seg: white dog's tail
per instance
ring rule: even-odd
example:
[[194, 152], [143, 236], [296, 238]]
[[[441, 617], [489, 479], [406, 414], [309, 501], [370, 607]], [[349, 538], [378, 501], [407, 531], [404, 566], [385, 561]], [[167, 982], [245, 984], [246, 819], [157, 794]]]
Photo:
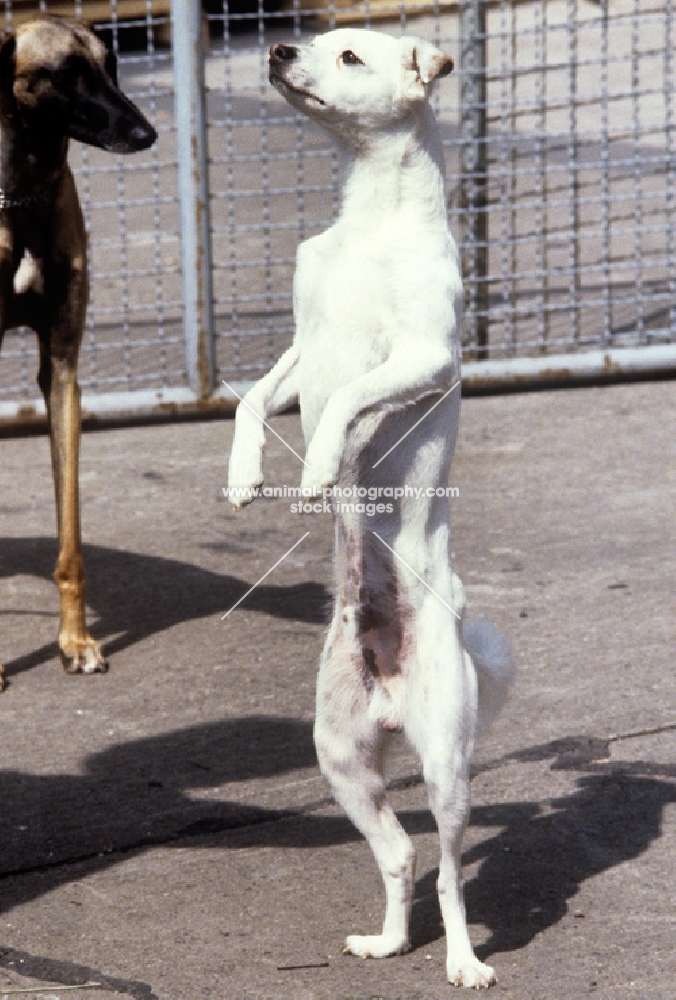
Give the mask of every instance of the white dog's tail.
[[515, 670], [510, 642], [505, 633], [490, 622], [480, 621], [471, 621], [463, 624], [462, 636], [464, 645], [472, 660], [476, 669], [478, 685], [478, 708], [477, 737], [484, 736], [504, 705]]

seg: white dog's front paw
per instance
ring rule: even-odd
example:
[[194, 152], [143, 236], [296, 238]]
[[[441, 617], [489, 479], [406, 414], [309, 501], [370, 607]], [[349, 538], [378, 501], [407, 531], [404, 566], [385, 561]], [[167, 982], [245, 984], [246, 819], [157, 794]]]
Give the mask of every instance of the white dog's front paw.
[[455, 986], [462, 986], [477, 989], [487, 988], [497, 983], [497, 978], [493, 969], [479, 961], [474, 955], [459, 961], [449, 957], [447, 964], [447, 976], [450, 983]]
[[237, 510], [250, 503], [258, 497], [263, 481], [262, 456], [261, 450], [240, 452], [236, 456], [234, 450], [230, 458], [227, 496], [233, 508]]
[[256, 483], [253, 483], [245, 487], [237, 486], [239, 487], [228, 486], [228, 498], [234, 510], [239, 510], [256, 500], [263, 482], [262, 479]]
[[321, 433], [315, 433], [308, 447], [305, 459], [301, 488], [314, 490], [314, 495], [321, 496], [323, 491], [328, 490], [338, 482], [341, 460], [344, 449], [344, 443], [340, 435]]
[[265, 437], [263, 420], [244, 400], [238, 407], [235, 419], [235, 428], [229, 462], [227, 497], [235, 509], [239, 509], [255, 500], [263, 483], [263, 451], [265, 447]]
[[304, 497], [322, 497], [326, 491], [330, 490], [335, 484], [338, 478], [338, 469], [336, 468], [311, 465], [309, 463], [305, 465], [301, 481], [301, 495]]
[[352, 935], [348, 936], [343, 947], [343, 953], [363, 958], [382, 958], [404, 953], [409, 950], [409, 943], [407, 939], [402, 939], [398, 936], [381, 934], [368, 936]]

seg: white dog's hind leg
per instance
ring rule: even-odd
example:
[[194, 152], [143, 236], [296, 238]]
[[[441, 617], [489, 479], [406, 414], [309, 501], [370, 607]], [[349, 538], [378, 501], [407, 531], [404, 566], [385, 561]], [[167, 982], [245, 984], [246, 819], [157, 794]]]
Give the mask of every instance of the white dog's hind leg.
[[442, 915], [447, 938], [447, 978], [452, 985], [478, 988], [488, 987], [496, 981], [494, 970], [480, 961], [474, 954], [467, 929], [463, 893], [463, 884], [461, 866], [461, 843], [469, 812], [468, 772], [461, 774], [453, 773], [453, 768], [441, 768], [436, 774], [433, 782], [428, 774], [429, 802], [438, 824], [441, 846], [441, 858], [437, 888]]
[[381, 934], [365, 936], [351, 935], [346, 938], [344, 951], [364, 958], [380, 958], [404, 952], [409, 948], [408, 929], [414, 881], [415, 853], [412, 844], [385, 798], [385, 784], [382, 769], [383, 746], [386, 736], [381, 727], [367, 717], [368, 695], [353, 653], [339, 648], [341, 639], [334, 644], [335, 652], [323, 659], [318, 679], [315, 742], [321, 770], [330, 783], [335, 797], [355, 825], [366, 838], [378, 864], [386, 889], [386, 913]]
[[[451, 625], [449, 644], [441, 658], [430, 643], [425, 643], [422, 632], [418, 633], [419, 649], [431, 651], [427, 662], [419, 662], [424, 677], [420, 677], [416, 686], [416, 702], [412, 709], [411, 737], [422, 758], [424, 775], [430, 806], [436, 821], [440, 837], [441, 857], [437, 889], [447, 940], [447, 977], [453, 985], [480, 988], [487, 987], [496, 981], [493, 969], [479, 961], [474, 954], [466, 925], [461, 864], [461, 845], [470, 810], [469, 767], [476, 718], [477, 688], [475, 672], [471, 660], [461, 647], [457, 625]], [[446, 612], [428, 602], [425, 632], [438, 639], [440, 628], [433, 629], [429, 614], [435, 617]]]

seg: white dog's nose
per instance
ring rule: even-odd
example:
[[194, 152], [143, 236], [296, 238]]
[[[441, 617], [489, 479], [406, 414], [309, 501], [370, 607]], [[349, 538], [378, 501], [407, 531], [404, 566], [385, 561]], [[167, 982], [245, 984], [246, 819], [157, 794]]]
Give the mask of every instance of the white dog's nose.
[[271, 47], [269, 53], [269, 59], [271, 63], [277, 63], [293, 61], [298, 55], [298, 48], [280, 43], [274, 43]]

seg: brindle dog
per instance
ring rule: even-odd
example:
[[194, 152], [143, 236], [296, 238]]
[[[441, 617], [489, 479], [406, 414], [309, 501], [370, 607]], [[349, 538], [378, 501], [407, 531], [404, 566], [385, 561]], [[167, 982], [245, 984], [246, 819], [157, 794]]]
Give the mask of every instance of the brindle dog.
[[[118, 154], [148, 149], [157, 138], [155, 130], [117, 85], [115, 56], [85, 26], [44, 14], [21, 24], [15, 32], [0, 34], [0, 341], [6, 329], [22, 325], [31, 327], [38, 335], [40, 359], [38, 382], [47, 406], [56, 501], [59, 550], [55, 574], [60, 596], [60, 624], [58, 640], [63, 667], [70, 673], [104, 672], [108, 667], [101, 649], [87, 631], [85, 620], [84, 573], [81, 549], [78, 484], [78, 460], [81, 425], [77, 364], [88, 297], [87, 249], [84, 223], [74, 181], [66, 159], [69, 137]], [[5, 685], [0, 666], [0, 691]]]

